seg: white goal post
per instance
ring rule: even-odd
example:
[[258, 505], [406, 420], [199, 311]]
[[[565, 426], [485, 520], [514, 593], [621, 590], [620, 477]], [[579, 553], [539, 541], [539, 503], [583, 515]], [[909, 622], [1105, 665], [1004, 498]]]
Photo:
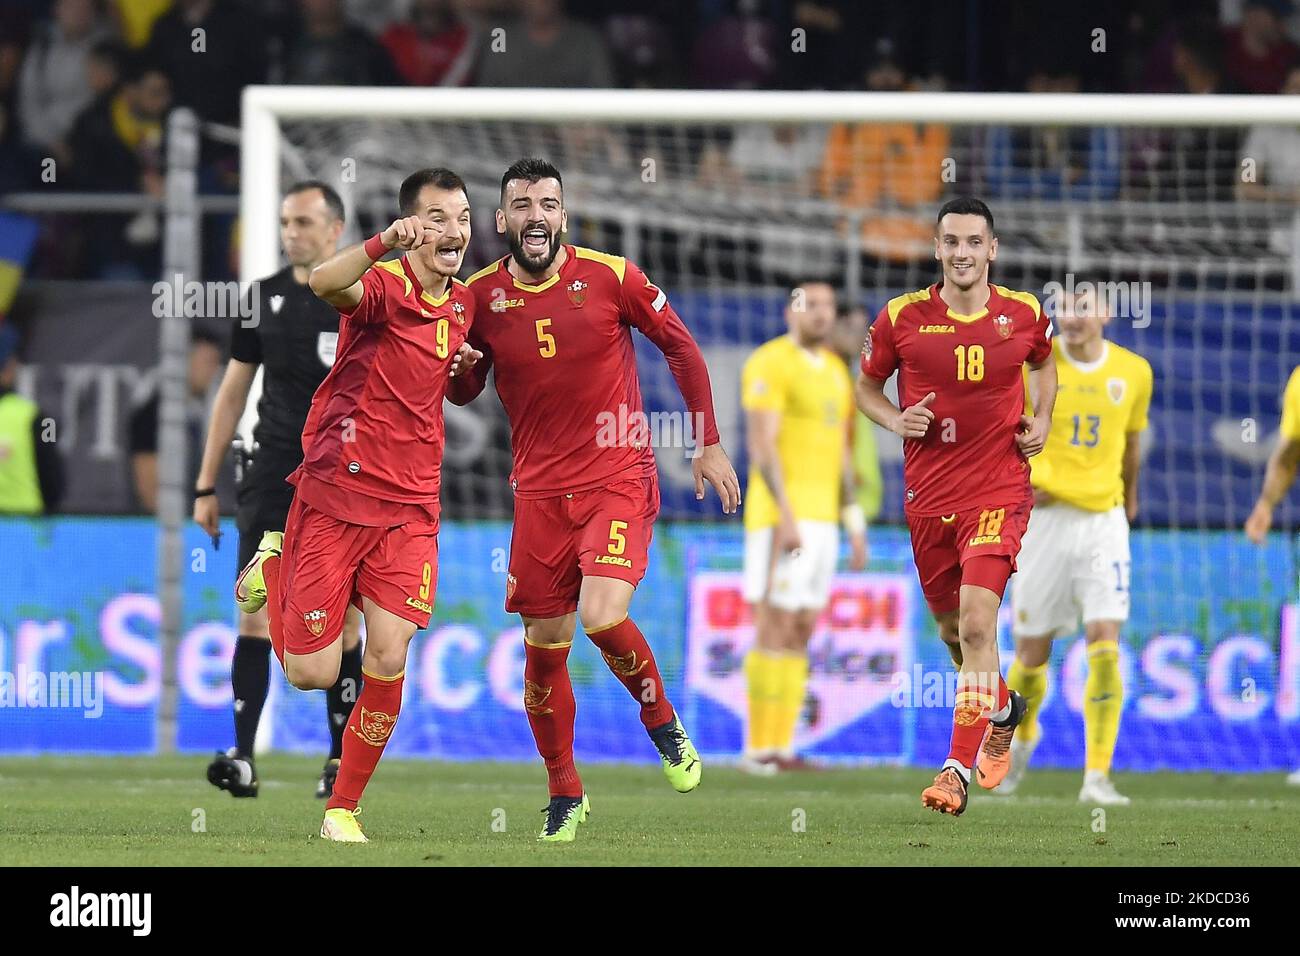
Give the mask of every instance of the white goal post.
[[943, 123], [953, 125], [1066, 123], [1121, 126], [1164, 125], [1222, 126], [1300, 124], [1300, 97], [1237, 95], [1152, 95], [903, 93], [720, 91], [449, 89], [249, 86], [243, 92], [240, 214], [242, 224], [240, 280], [247, 282], [276, 271], [280, 260], [277, 233], [280, 182], [271, 172], [280, 168], [279, 122], [285, 119], [425, 119], [535, 122], [865, 122]]

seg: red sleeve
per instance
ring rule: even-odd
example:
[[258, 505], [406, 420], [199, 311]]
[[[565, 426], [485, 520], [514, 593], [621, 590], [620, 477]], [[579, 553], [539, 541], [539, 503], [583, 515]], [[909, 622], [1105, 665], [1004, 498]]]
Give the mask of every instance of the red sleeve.
[[894, 336], [894, 324], [890, 319], [887, 309], [882, 309], [869, 331], [862, 348], [860, 367], [864, 375], [882, 382], [888, 379], [898, 368], [898, 358]]
[[344, 320], [361, 325], [383, 322], [387, 318], [384, 306], [385, 294], [385, 285], [382, 271], [372, 266], [362, 275], [360, 281], [363, 287], [363, 295], [359, 303], [352, 309], [339, 308], [340, 315]]
[[664, 355], [693, 420], [703, 422], [703, 436], [695, 435], [703, 446], [718, 444], [720, 439], [714, 411], [708, 370], [701, 351], [683, 322], [667, 301], [665, 293], [649, 281], [641, 270], [631, 262], [627, 262], [622, 283], [621, 313], [625, 321], [639, 329]]
[[1031, 349], [1029, 355], [1029, 361], [1036, 365], [1043, 363], [1050, 357], [1052, 350], [1051, 338], [1053, 334], [1053, 326], [1050, 318], [1045, 311], [1041, 311], [1039, 315], [1035, 320], [1030, 332], [1031, 340]]

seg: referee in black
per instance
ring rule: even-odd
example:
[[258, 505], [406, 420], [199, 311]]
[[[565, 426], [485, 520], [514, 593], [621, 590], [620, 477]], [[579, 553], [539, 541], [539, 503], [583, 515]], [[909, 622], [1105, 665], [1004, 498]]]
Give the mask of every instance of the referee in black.
[[[195, 493], [193, 518], [210, 536], [219, 533], [219, 502], [215, 490], [216, 478], [234, 437], [259, 364], [264, 369], [251, 465], [245, 469], [237, 491], [239, 543], [237, 567], [242, 569], [253, 556], [265, 530], [283, 530], [295, 489], [284, 480], [302, 462], [301, 438], [313, 395], [333, 365], [339, 325], [338, 310], [313, 294], [306, 282], [313, 267], [334, 255], [344, 224], [344, 208], [337, 191], [319, 180], [296, 183], [283, 198], [280, 215], [281, 244], [289, 266], [256, 284], [257, 321], [237, 318], [233, 326], [229, 363], [214, 403]], [[236, 797], [257, 797], [258, 783], [253, 757], [256, 732], [268, 692], [271, 648], [265, 608], [254, 615], [239, 614], [239, 635], [233, 656], [231, 678], [234, 699], [235, 747], [217, 755], [208, 768], [208, 781]], [[315, 796], [329, 797], [337, 772], [344, 728], [361, 688], [360, 613], [349, 607], [344, 627], [342, 664], [338, 682], [326, 692], [331, 750]]]

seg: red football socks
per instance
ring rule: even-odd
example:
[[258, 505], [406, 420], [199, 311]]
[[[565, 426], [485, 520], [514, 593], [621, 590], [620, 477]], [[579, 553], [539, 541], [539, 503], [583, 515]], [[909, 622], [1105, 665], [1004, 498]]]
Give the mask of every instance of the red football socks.
[[990, 716], [1005, 707], [1009, 698], [1009, 692], [1004, 680], [999, 674], [997, 690], [972, 684], [961, 686], [960, 679], [953, 716], [953, 728], [948, 759], [956, 761], [969, 770], [973, 768], [989, 722]]
[[648, 730], [662, 726], [674, 718], [674, 710], [666, 695], [663, 683], [652, 651], [636, 624], [628, 617], [615, 624], [589, 631], [588, 636], [601, 651], [606, 664], [633, 697], [641, 703], [641, 721]]
[[363, 669], [363, 686], [345, 730], [339, 769], [333, 792], [327, 803], [327, 809], [341, 808], [354, 811], [382, 755], [400, 712], [404, 675], [391, 677], [378, 676]]
[[582, 784], [574, 763], [573, 751], [576, 704], [567, 666], [571, 642], [560, 645], [540, 646], [525, 641], [524, 702], [528, 720], [539, 753], [545, 761], [551, 796], [582, 797]]

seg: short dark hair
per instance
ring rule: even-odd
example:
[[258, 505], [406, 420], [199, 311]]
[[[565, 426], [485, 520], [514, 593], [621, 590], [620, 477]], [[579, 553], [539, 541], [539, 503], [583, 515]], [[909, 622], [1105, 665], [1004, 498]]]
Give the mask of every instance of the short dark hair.
[[944, 203], [940, 209], [936, 218], [936, 227], [941, 223], [943, 218], [948, 214], [967, 215], [978, 215], [984, 218], [988, 225], [990, 235], [996, 235], [993, 215], [986, 203], [975, 197], [956, 197]]
[[507, 183], [512, 180], [521, 179], [531, 184], [547, 178], [554, 178], [563, 190], [563, 182], [559, 170], [551, 163], [543, 159], [535, 157], [526, 157], [515, 161], [503, 174], [501, 182], [501, 197], [503, 201]]
[[286, 197], [314, 190], [319, 190], [327, 206], [335, 218], [340, 221], [345, 221], [345, 209], [342, 199], [335, 189], [323, 181], [310, 179], [296, 182], [285, 193]]
[[413, 215], [416, 211], [419, 195], [424, 188], [431, 185], [439, 189], [450, 191], [458, 190], [464, 192], [468, 200], [468, 191], [464, 180], [452, 170], [442, 167], [428, 167], [416, 171], [407, 176], [400, 186], [398, 196], [399, 210], [403, 216]]

